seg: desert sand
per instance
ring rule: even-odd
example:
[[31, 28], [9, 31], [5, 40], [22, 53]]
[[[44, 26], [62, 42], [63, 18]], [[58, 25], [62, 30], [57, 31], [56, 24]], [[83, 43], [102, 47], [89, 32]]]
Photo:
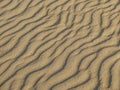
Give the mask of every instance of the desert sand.
[[120, 0], [0, 0], [0, 90], [120, 90]]

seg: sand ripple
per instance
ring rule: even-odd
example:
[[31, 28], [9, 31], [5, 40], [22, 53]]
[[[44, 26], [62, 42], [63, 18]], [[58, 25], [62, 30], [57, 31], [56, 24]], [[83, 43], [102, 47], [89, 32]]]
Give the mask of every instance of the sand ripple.
[[0, 0], [0, 90], [120, 90], [120, 0]]

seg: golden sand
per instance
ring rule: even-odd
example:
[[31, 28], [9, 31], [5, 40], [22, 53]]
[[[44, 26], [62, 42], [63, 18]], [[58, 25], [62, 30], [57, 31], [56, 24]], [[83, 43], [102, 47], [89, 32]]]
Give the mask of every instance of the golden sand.
[[120, 0], [0, 0], [0, 90], [120, 90]]

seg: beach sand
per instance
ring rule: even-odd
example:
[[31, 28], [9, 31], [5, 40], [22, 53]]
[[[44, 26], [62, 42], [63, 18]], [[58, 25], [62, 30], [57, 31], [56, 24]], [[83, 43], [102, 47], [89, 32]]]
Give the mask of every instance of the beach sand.
[[0, 90], [120, 90], [120, 0], [0, 0]]

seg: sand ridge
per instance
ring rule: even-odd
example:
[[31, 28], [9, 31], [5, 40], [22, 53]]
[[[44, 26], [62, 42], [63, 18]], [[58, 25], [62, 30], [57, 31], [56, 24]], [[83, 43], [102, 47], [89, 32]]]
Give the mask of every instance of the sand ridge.
[[0, 0], [0, 90], [120, 90], [120, 0]]

